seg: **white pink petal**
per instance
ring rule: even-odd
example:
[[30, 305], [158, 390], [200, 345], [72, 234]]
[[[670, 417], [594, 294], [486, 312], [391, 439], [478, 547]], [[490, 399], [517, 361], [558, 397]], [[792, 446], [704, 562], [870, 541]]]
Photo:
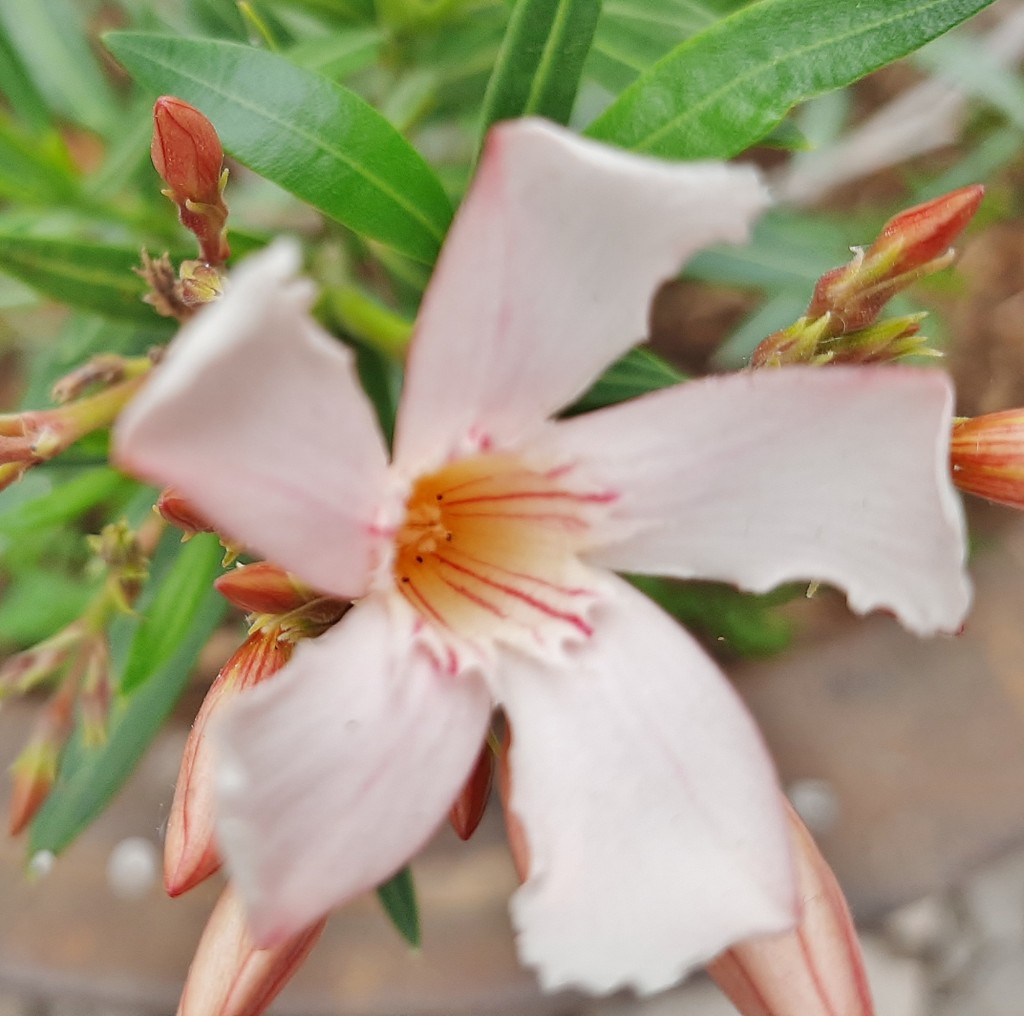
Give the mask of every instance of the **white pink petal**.
[[698, 646], [671, 618], [626, 583], [610, 579], [609, 597], [595, 612], [595, 634], [590, 641], [567, 652], [563, 666], [545, 665], [509, 654], [502, 662], [496, 687], [512, 728], [510, 810], [521, 825], [528, 857], [528, 878], [511, 903], [520, 956], [535, 968], [547, 989], [575, 985], [597, 993], [628, 986], [647, 993], [668, 986], [739, 938], [789, 928], [796, 918], [796, 902], [785, 818], [769, 759], [755, 727], [728, 682]]
[[165, 362], [124, 412], [115, 431], [115, 454], [122, 467], [157, 484], [174, 486], [221, 531], [302, 576], [311, 585], [343, 598], [364, 593], [378, 549], [373, 530], [386, 487], [387, 456], [372, 408], [356, 377], [351, 352], [317, 325], [309, 315], [313, 287], [294, 278], [299, 262], [297, 247], [282, 241], [246, 261], [232, 276], [229, 292], [187, 324], [169, 348]]
[[634, 156], [579, 138], [544, 121], [526, 119], [499, 125], [490, 133], [478, 172], [451, 228], [418, 317], [396, 431], [396, 458], [402, 470], [430, 468], [467, 443], [505, 446], [537, 428], [544, 419], [579, 396], [608, 365], [646, 335], [648, 308], [658, 283], [675, 274], [694, 252], [715, 242], [744, 240], [750, 224], [768, 200], [753, 168], [709, 163], [678, 165]]
[[444, 818], [475, 763], [489, 723], [491, 704], [487, 689], [472, 672], [451, 676], [414, 636], [408, 608], [373, 595], [356, 606], [325, 636], [299, 644], [291, 663], [275, 679], [242, 695], [213, 730], [218, 754], [218, 832], [235, 887], [246, 903], [255, 944], [268, 947], [295, 933], [339, 905], [385, 881], [422, 847]]
[[962, 510], [949, 478], [948, 449], [953, 394], [947, 377], [931, 369], [887, 366], [883, 368], [793, 368], [737, 374], [691, 382], [557, 424], [538, 443], [538, 448], [575, 464], [585, 476], [620, 493], [603, 532], [595, 532], [589, 560], [617, 570], [725, 580], [750, 591], [764, 591], [789, 580], [819, 580], [844, 589], [853, 610], [891, 609], [909, 629], [921, 634], [957, 630], [968, 608], [971, 593], [964, 569], [965, 544]]

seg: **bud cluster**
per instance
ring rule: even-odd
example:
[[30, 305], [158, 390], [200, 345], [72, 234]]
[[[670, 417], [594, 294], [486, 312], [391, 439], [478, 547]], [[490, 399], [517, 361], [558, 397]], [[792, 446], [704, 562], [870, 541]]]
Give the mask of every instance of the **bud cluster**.
[[866, 250], [857, 248], [851, 262], [824, 273], [817, 283], [807, 311], [796, 323], [769, 336], [756, 349], [751, 360], [751, 367], [781, 366], [789, 364], [870, 363], [890, 361], [911, 355], [936, 355], [919, 331], [923, 313], [877, 321], [886, 303], [909, 285], [948, 266], [956, 255], [951, 245], [975, 215], [985, 189], [974, 184], [899, 213], [886, 223], [875, 242]]

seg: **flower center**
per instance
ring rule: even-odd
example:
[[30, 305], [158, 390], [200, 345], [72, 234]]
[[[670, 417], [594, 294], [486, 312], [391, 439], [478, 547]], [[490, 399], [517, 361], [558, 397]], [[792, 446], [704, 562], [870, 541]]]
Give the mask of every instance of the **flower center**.
[[486, 454], [457, 461], [417, 481], [407, 502], [405, 519], [397, 535], [394, 574], [397, 589], [426, 620], [448, 632], [476, 641], [482, 638], [538, 649], [591, 635], [586, 613], [594, 597], [593, 578], [579, 559], [593, 512], [614, 498], [614, 494], [573, 491], [566, 482], [567, 470], [537, 471], [513, 456]]

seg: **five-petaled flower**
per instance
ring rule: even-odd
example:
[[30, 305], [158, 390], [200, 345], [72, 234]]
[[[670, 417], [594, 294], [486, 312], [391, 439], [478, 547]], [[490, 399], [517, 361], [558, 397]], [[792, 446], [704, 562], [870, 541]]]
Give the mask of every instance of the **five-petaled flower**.
[[513, 729], [511, 807], [528, 841], [529, 871], [511, 906], [521, 954], [548, 987], [661, 989], [740, 938], [791, 927], [798, 909], [785, 815], [767, 752], [733, 689], [693, 639], [614, 571], [714, 578], [759, 591], [799, 577], [840, 585], [854, 610], [889, 609], [918, 634], [957, 629], [968, 605], [962, 522], [947, 463], [952, 391], [940, 372], [908, 368], [789, 369], [694, 381], [590, 414], [552, 421], [641, 336], [653, 289], [701, 246], [741, 238], [766, 199], [753, 169], [715, 164], [671, 165], [614, 151], [529, 119], [496, 128], [441, 254], [413, 338], [391, 462], [347, 350], [313, 323], [310, 284], [292, 279], [299, 260], [292, 246], [277, 245], [238, 269], [224, 298], [190, 322], [119, 424], [116, 450], [126, 468], [175, 487], [220, 528], [326, 593], [358, 601], [335, 628], [299, 648], [282, 673], [227, 708], [219, 730], [219, 839], [259, 944], [279, 942], [397, 871], [435, 832], [474, 764], [496, 705]]

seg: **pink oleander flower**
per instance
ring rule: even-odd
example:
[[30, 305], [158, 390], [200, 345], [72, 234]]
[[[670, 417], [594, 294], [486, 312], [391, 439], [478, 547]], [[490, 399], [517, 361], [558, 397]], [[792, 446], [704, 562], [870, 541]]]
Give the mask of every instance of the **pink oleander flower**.
[[797, 578], [844, 587], [854, 610], [888, 609], [919, 634], [958, 629], [969, 602], [961, 512], [947, 472], [951, 387], [939, 372], [899, 367], [757, 372], [692, 382], [572, 419], [552, 420], [643, 334], [653, 290], [701, 246], [742, 238], [766, 197], [751, 167], [669, 164], [616, 152], [536, 120], [496, 127], [439, 259], [413, 335], [391, 462], [348, 350], [313, 323], [311, 285], [293, 279], [299, 255], [279, 244], [240, 267], [223, 297], [185, 326], [156, 375], [124, 414], [115, 437], [119, 462], [142, 476], [176, 486], [212, 524], [318, 589], [357, 603], [329, 633], [301, 645], [282, 672], [227, 707], [217, 730], [219, 841], [259, 945], [273, 945], [389, 877], [427, 842], [458, 795], [478, 757], [496, 705], [512, 729], [510, 807], [528, 844], [529, 870], [511, 905], [520, 954], [549, 989], [576, 983], [593, 991], [661, 989], [740, 939], [793, 927], [798, 909], [788, 824], [768, 754], [732, 687], [690, 635], [612, 570], [723, 579], [758, 592]]

